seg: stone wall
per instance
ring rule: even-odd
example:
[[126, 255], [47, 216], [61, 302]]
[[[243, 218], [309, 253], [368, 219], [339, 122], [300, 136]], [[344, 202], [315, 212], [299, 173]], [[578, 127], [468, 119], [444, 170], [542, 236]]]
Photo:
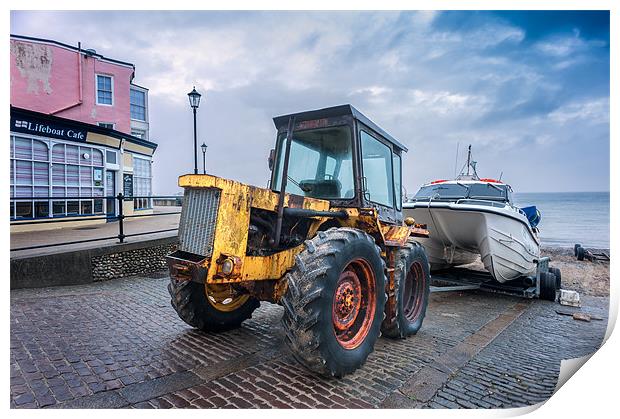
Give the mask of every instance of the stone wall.
[[75, 250], [35, 256], [23, 256], [10, 259], [10, 289], [49, 287], [53, 286], [85, 284], [105, 280], [139, 274], [149, 274], [166, 269], [165, 255], [171, 252], [178, 242], [178, 238], [174, 236], [143, 240], [120, 244], [112, 244], [79, 250]]
[[96, 256], [91, 259], [93, 281], [99, 281], [123, 277], [131, 275], [143, 274], [155, 272], [167, 269], [165, 258], [166, 255], [173, 251], [175, 244], [166, 243], [158, 246], [141, 248]]

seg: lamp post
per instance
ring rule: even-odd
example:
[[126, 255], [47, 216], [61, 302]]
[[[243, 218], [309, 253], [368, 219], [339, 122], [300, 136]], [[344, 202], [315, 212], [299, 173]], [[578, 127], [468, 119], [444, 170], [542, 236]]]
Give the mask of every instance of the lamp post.
[[197, 157], [197, 140], [196, 117], [196, 112], [200, 102], [201, 94], [197, 92], [194, 85], [193, 90], [188, 94], [190, 105], [193, 109], [194, 125], [194, 157], [195, 162], [194, 169], [194, 174], [198, 174]]
[[202, 151], [203, 155], [203, 174], [206, 174], [206, 151], [208, 146], [203, 142], [203, 143], [201, 146]]

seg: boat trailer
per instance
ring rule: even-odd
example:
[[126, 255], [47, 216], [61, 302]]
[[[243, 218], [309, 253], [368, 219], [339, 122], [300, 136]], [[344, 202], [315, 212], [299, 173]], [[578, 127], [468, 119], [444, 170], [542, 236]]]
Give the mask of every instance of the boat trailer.
[[479, 290], [485, 292], [495, 293], [531, 299], [537, 297], [548, 300], [555, 300], [560, 287], [559, 270], [549, 267], [550, 257], [541, 257], [537, 263], [536, 276], [522, 278], [502, 284], [494, 280], [489, 272], [472, 270], [464, 268], [454, 268], [433, 272], [431, 276], [431, 283], [430, 292], [448, 292], [472, 290]]

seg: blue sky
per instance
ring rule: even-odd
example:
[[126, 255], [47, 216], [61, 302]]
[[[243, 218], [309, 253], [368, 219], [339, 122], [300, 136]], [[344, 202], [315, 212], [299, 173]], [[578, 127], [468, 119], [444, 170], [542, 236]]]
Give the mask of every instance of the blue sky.
[[11, 33], [48, 38], [93, 49], [104, 55], [136, 64], [136, 83], [150, 88], [151, 138], [160, 144], [156, 155], [154, 187], [156, 193], [176, 193], [176, 176], [193, 170], [192, 121], [186, 94], [194, 86], [205, 95], [198, 113], [199, 142], [208, 143], [208, 172], [264, 187], [268, 177], [266, 158], [275, 138], [272, 116], [349, 102], [411, 149], [404, 159], [404, 184], [411, 195], [425, 181], [454, 176], [456, 146], [472, 144], [480, 175], [487, 177], [503, 176], [518, 191], [609, 191], [609, 13], [596, 11], [325, 12], [88, 12], [11, 12]]

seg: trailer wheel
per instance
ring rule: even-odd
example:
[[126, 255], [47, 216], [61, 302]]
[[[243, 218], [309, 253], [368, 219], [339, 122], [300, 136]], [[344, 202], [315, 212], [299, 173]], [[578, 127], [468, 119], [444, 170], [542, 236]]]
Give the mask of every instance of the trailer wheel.
[[234, 329], [240, 326], [242, 322], [250, 318], [253, 312], [260, 304], [258, 300], [247, 295], [242, 295], [231, 298], [213, 298], [223, 291], [219, 289], [213, 290], [207, 296], [207, 287], [204, 282], [186, 281], [181, 281], [171, 278], [168, 288], [171, 298], [171, 304], [181, 319], [191, 326], [204, 331], [213, 332], [220, 332]]
[[576, 257], [577, 255], [577, 260], [582, 261], [585, 259], [585, 254], [586, 256], [585, 249], [582, 247], [578, 247]]
[[416, 334], [422, 325], [428, 304], [430, 288], [430, 268], [426, 254], [422, 246], [416, 243], [410, 243], [404, 248], [398, 251], [396, 256], [398, 273], [395, 279], [396, 320], [382, 326], [382, 332], [385, 336], [393, 338], [402, 338]]
[[540, 298], [546, 300], [551, 301], [555, 301], [556, 297], [556, 278], [554, 274], [550, 272], [540, 272]]
[[282, 321], [286, 335], [285, 341], [296, 359], [307, 368], [323, 375], [339, 377], [356, 370], [365, 362], [379, 336], [386, 298], [385, 289], [385, 264], [373, 238], [364, 232], [353, 228], [330, 228], [305, 242], [305, 248], [296, 258], [296, 262], [291, 272], [286, 275], [287, 290], [281, 300], [284, 310]]
[[549, 272], [550, 272], [555, 276], [556, 280], [556, 289], [559, 290], [561, 289], [561, 272], [559, 268], [553, 267], [549, 267]]
[[581, 246], [581, 244], [575, 244], [574, 247], [574, 254], [576, 258], [578, 255], [578, 248], [582, 247]]

